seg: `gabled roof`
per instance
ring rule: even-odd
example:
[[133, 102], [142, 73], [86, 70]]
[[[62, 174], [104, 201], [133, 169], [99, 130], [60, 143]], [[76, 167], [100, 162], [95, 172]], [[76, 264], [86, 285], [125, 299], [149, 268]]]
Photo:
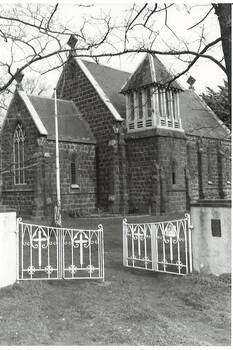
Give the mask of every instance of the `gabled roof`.
[[[57, 99], [58, 123], [58, 127], [59, 141], [70, 141], [84, 143], [96, 143], [95, 139], [86, 121], [82, 117], [79, 111], [76, 106], [72, 101], [68, 101]], [[19, 91], [19, 95], [23, 98], [27, 108], [31, 115], [38, 129], [39, 133], [43, 135], [47, 135], [48, 139], [55, 140], [55, 122], [54, 118], [55, 112], [55, 100], [52, 98], [42, 97], [38, 96], [28, 95], [23, 91]]]
[[[126, 87], [129, 87], [133, 81], [133, 76], [135, 73], [132, 74], [105, 66], [92, 62], [76, 59], [77, 62], [105, 103], [113, 114], [116, 120], [120, 120], [125, 119], [125, 96], [119, 92], [123, 83], [125, 82], [123, 89], [125, 92]], [[180, 91], [180, 110], [182, 125], [185, 132], [195, 135], [216, 138], [222, 138], [229, 137], [230, 133], [228, 129], [217, 117], [214, 113], [201, 99], [193, 90], [186, 90], [184, 91]], [[160, 83], [165, 82], [165, 79], [171, 79], [171, 75], [166, 70], [163, 64], [157, 58], [147, 54], [146, 56], [136, 72], [144, 72], [138, 75], [138, 84], [149, 84], [157, 80]], [[178, 83], [174, 82], [172, 86], [180, 90], [182, 90]], [[135, 77], [135, 85], [137, 82], [137, 77]]]
[[[126, 83], [122, 86], [121, 91], [123, 93], [129, 90], [132, 90], [144, 86], [152, 84], [166, 85], [173, 77], [167, 70], [160, 60], [155, 56], [150, 55], [152, 54], [146, 54], [146, 55], [138, 67], [130, 76]], [[171, 87], [182, 90], [181, 86], [175, 81], [171, 83]]]
[[186, 90], [180, 93], [180, 111], [182, 126], [184, 130], [187, 134], [190, 134], [204, 137], [219, 138], [230, 138], [230, 131], [220, 120], [215, 114], [197, 94], [192, 90]]
[[96, 90], [100, 97], [112, 113], [116, 120], [121, 121], [125, 118], [126, 111], [125, 110], [125, 98], [120, 94], [120, 90], [123, 85], [130, 75], [130, 73], [112, 68], [96, 63], [78, 59], [76, 61], [93, 86]]

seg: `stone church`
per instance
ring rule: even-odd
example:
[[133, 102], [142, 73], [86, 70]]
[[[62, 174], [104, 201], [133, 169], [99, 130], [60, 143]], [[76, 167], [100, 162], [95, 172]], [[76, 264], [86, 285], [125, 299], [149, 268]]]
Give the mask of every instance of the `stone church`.
[[[199, 199], [230, 198], [231, 182], [231, 155], [230, 132], [192, 89], [185, 90], [175, 81], [167, 88], [167, 82], [173, 78], [156, 56], [146, 55], [136, 70], [131, 74], [99, 64], [75, 58], [72, 52], [68, 58], [57, 84], [57, 93], [62, 211], [74, 215], [89, 215], [98, 211], [109, 213], [140, 213], [157, 215], [182, 212], [189, 209], [190, 203]], [[2, 182], [1, 196], [3, 204], [16, 208], [20, 215], [51, 216], [56, 202], [54, 103], [54, 99], [25, 94], [21, 85], [21, 75], [3, 125], [1, 138]]]

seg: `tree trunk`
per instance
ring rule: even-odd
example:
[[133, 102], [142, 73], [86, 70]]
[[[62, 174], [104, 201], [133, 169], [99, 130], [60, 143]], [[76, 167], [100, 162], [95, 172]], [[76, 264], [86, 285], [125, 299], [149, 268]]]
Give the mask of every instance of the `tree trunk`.
[[231, 38], [231, 4], [226, 4], [221, 3], [223, 4], [213, 4], [214, 9], [219, 21], [221, 35], [222, 41], [222, 46], [225, 62], [227, 72], [228, 84], [228, 95], [229, 101], [230, 113], [231, 115]]

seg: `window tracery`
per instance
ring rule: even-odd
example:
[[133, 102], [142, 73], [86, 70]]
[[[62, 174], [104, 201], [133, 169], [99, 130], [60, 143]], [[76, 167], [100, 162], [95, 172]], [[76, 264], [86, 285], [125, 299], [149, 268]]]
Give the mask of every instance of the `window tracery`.
[[25, 177], [24, 156], [24, 151], [25, 133], [21, 124], [17, 124], [13, 137], [13, 164], [14, 182], [16, 185], [21, 184], [25, 184]]

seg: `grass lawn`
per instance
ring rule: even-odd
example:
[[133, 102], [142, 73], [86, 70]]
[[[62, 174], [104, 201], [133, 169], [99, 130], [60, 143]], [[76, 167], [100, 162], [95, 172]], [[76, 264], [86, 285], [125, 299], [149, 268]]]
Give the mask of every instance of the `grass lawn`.
[[[230, 345], [230, 310], [231, 306], [230, 279], [225, 276], [218, 277], [197, 275], [179, 276], [127, 269], [122, 266], [122, 244], [121, 219], [115, 218], [72, 219], [66, 217], [63, 227], [95, 228], [99, 222], [104, 225], [105, 247], [105, 282], [85, 281], [25, 281], [10, 287], [0, 290], [0, 345], [198, 345]], [[145, 222], [153, 219], [146, 217], [139, 219]], [[129, 220], [138, 221], [138, 218]]]

